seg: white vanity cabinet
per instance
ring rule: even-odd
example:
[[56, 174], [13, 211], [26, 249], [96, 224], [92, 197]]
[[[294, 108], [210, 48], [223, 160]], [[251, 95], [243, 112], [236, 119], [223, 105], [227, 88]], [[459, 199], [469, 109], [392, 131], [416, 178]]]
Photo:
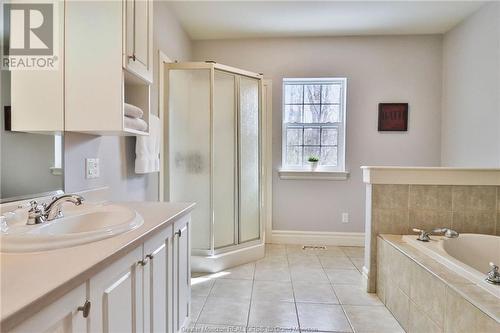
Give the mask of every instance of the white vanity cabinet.
[[91, 308], [89, 319], [90, 327], [90, 332], [142, 332], [143, 308], [143, 275], [141, 263], [143, 259], [142, 252], [142, 246], [140, 246], [105, 269], [94, 276], [89, 280], [89, 284]]
[[180, 332], [182, 328], [187, 326], [189, 319], [190, 311], [191, 287], [190, 289], [191, 277], [190, 264], [186, 266], [185, 262], [190, 262], [190, 231], [191, 233], [190, 219], [186, 217], [174, 223], [174, 236], [173, 241], [174, 247], [173, 270], [173, 281], [174, 291], [173, 299], [174, 303], [173, 312], [173, 332]]
[[125, 0], [124, 11], [125, 9], [125, 22], [123, 52], [123, 67], [147, 81], [152, 83], [153, 77], [152, 33], [153, 29], [153, 2], [150, 0]]
[[173, 298], [172, 295], [172, 276], [173, 240], [172, 225], [165, 229], [144, 243], [144, 250], [145, 264], [143, 268], [144, 294], [144, 332], [171, 332]]
[[15, 333], [38, 332], [43, 333], [87, 333], [88, 321], [84, 316], [83, 310], [87, 300], [86, 293], [86, 284], [82, 284], [55, 302], [51, 304], [35, 315], [8, 332]]
[[50, 332], [65, 333], [84, 332], [133, 333], [147, 332], [178, 333], [189, 324], [190, 288], [190, 215], [180, 218], [172, 224], [159, 229], [132, 250], [106, 265], [104, 269], [98, 271], [79, 287], [66, 294], [8, 332]]

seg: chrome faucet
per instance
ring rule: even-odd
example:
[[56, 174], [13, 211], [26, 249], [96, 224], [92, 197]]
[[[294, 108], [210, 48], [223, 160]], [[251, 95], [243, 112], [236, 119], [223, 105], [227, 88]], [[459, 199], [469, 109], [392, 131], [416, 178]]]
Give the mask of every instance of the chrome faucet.
[[493, 284], [500, 284], [500, 276], [499, 267], [492, 262], [489, 263], [489, 264], [491, 268], [491, 271], [488, 272], [485, 280], [490, 283]]
[[415, 232], [419, 233], [419, 235], [417, 238], [417, 240], [425, 242], [431, 241], [430, 234], [435, 233], [443, 233], [445, 237], [450, 238], [456, 238], [460, 235], [457, 231], [447, 228], [438, 228], [434, 229], [430, 232], [428, 232], [422, 229], [413, 228], [412, 230]]
[[460, 235], [459, 234], [457, 231], [447, 228], [437, 228], [432, 230], [432, 233], [443, 233], [445, 237], [450, 238], [456, 238]]
[[31, 207], [28, 213], [28, 218], [27, 225], [39, 224], [47, 221], [51, 221], [57, 218], [63, 217], [62, 210], [62, 205], [67, 202], [73, 203], [74, 205], [78, 206], [82, 204], [85, 198], [75, 194], [68, 194], [57, 197], [54, 197], [51, 202], [44, 204], [40, 205], [34, 200], [30, 202]]

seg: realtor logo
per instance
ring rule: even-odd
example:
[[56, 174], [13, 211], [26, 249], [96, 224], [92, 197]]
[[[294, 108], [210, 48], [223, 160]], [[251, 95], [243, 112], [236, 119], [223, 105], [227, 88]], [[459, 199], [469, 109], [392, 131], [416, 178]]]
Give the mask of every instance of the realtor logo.
[[3, 23], [4, 37], [2, 51], [2, 69], [13, 70], [53, 70], [57, 69], [56, 38], [56, 32], [57, 28], [56, 21], [57, 15], [55, 15], [56, 11], [57, 3], [17, 3], [5, 3], [3, 6]]

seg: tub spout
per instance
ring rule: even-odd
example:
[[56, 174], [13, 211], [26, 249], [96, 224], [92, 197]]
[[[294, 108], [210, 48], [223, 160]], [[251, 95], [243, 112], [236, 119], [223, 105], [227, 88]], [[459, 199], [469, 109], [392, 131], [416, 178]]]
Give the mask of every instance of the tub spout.
[[437, 228], [432, 231], [432, 233], [443, 233], [445, 237], [450, 238], [456, 238], [460, 235], [459, 234], [457, 231], [447, 228]]

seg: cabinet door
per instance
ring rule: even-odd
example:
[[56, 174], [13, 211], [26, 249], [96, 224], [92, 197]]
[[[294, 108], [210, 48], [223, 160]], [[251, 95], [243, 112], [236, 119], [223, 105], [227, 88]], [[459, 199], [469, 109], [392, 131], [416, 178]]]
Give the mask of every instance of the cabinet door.
[[125, 68], [141, 77], [148, 82], [152, 82], [152, 63], [153, 59], [152, 54], [152, 24], [153, 16], [152, 12], [153, 2], [150, 0], [126, 0], [124, 3], [126, 20], [125, 25], [125, 43], [124, 62]]
[[190, 216], [187, 216], [174, 223], [174, 237], [173, 241], [174, 245], [173, 255], [174, 257], [173, 261], [174, 267], [173, 271], [174, 279], [174, 332], [178, 332], [182, 330], [182, 328], [187, 326], [189, 320], [191, 291], [190, 285], [191, 283], [190, 260]]
[[92, 303], [90, 319], [90, 332], [117, 332], [121, 333], [132, 332], [142, 332], [143, 326], [142, 275], [142, 246], [140, 246], [105, 269], [90, 279], [90, 299]]
[[[37, 70], [13, 70], [10, 72], [11, 78], [11, 104], [12, 110], [11, 117], [11, 125], [13, 131], [50, 133], [64, 131], [64, 64], [65, 60], [64, 43], [64, 24], [65, 2], [61, 1], [50, 0], [44, 2], [53, 4], [54, 13], [53, 22], [49, 23], [54, 30], [54, 39], [52, 45], [52, 53], [56, 61], [52, 62], [52, 58], [46, 58], [48, 66]], [[32, 38], [36, 37], [34, 33], [30, 32]], [[46, 61], [41, 61], [38, 63], [43, 63]], [[53, 67], [48, 64], [54, 64]]]
[[86, 285], [82, 284], [29, 319], [9, 332], [14, 333], [34, 332], [53, 333], [60, 333], [87, 332], [87, 319], [83, 317], [83, 312], [78, 310], [79, 307], [84, 305], [86, 300]]
[[168, 226], [158, 234], [144, 243], [144, 251], [145, 257], [149, 261], [144, 267], [144, 332], [171, 332], [172, 304], [172, 226]]

